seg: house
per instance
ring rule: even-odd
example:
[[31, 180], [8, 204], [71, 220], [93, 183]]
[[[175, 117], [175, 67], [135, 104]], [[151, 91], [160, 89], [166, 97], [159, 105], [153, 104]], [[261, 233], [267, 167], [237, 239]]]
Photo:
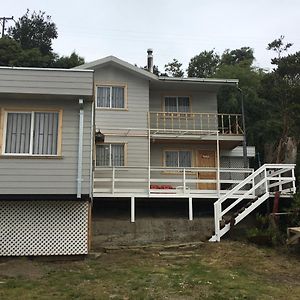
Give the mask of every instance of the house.
[[[189, 209], [188, 220], [193, 221], [193, 200], [198, 199], [208, 199], [214, 206], [215, 233], [210, 241], [217, 241], [236, 224], [276, 192], [289, 198], [295, 191], [294, 165], [264, 165], [256, 171], [248, 167], [248, 158], [255, 155], [254, 147], [245, 147], [243, 119], [241, 113], [227, 114], [218, 111], [217, 94], [220, 88], [226, 86], [237, 87], [238, 79], [226, 79], [172, 78], [153, 75], [153, 54], [148, 50], [148, 70], [144, 70], [115, 57], [111, 56], [68, 70], [52, 69], [0, 67], [0, 256], [49, 255], [75, 255], [88, 253], [91, 239], [92, 203], [98, 203], [107, 199], [130, 199], [130, 222], [135, 223], [135, 203], [140, 199], [157, 199], [164, 201], [175, 199], [187, 202]], [[230, 212], [235, 214], [228, 219]]]
[[0, 237], [0, 256], [13, 255], [61, 255], [88, 254], [89, 230], [91, 202], [93, 190], [92, 172], [93, 128], [93, 71], [28, 68], [18, 68], [0, 67], [0, 74]]
[[[230, 229], [231, 225], [240, 221], [232, 222], [221, 229], [220, 224], [228, 211], [225, 202], [235, 200], [230, 206], [230, 210], [244, 201], [253, 201], [243, 213], [243, 217], [250, 213], [258, 205], [270, 196], [270, 187], [280, 189], [281, 193], [295, 191], [294, 176], [294, 166], [264, 166], [256, 171], [248, 167], [248, 158], [255, 155], [254, 148], [245, 146], [245, 132], [243, 124], [243, 117], [238, 111], [234, 114], [226, 114], [218, 111], [217, 94], [220, 88], [226, 86], [238, 88], [238, 79], [176, 78], [164, 77], [153, 74], [153, 51], [148, 48], [147, 65], [148, 70], [144, 70], [115, 57], [111, 56], [82, 65], [75, 69], [94, 70], [95, 116], [96, 139], [95, 150], [95, 163], [93, 196], [95, 203], [105, 198], [131, 198], [131, 222], [135, 222], [135, 202], [136, 198], [175, 199], [187, 199], [189, 204], [189, 220], [193, 220], [193, 199], [211, 199], [215, 204], [215, 235], [211, 240], [217, 240]], [[283, 176], [289, 172], [288, 179], [278, 182], [277, 175]]]

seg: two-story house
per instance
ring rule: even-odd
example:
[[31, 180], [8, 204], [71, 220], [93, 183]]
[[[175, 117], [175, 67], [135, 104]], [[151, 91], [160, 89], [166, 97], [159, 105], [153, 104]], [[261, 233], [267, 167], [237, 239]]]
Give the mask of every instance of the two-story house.
[[[258, 177], [253, 170], [243, 164], [248, 158], [255, 155], [253, 147], [241, 149], [244, 139], [244, 131], [241, 113], [225, 114], [218, 111], [217, 100], [218, 89], [223, 86], [238, 87], [238, 79], [173, 78], [157, 76], [153, 72], [153, 59], [152, 50], [148, 49], [148, 70], [144, 70], [115, 57], [111, 56], [82, 65], [76, 68], [94, 70], [95, 116], [96, 139], [95, 150], [94, 195], [95, 202], [105, 198], [131, 198], [131, 221], [135, 222], [135, 198], [177, 198], [188, 199], [189, 207], [189, 219], [193, 220], [193, 199], [211, 199], [213, 202], [224, 197], [231, 200], [237, 198], [239, 202], [256, 198], [256, 192], [262, 183], [255, 185]], [[222, 210], [219, 205], [215, 210], [216, 224], [223, 217]], [[226, 196], [235, 188], [231, 196]], [[221, 228], [216, 227], [216, 233]], [[243, 181], [249, 177], [248, 181]]]
[[[112, 56], [88, 63], [71, 70], [0, 67], [0, 256], [35, 255], [63, 255], [88, 254], [91, 237], [91, 204], [109, 198], [113, 204], [115, 199], [131, 199], [131, 222], [135, 222], [135, 201], [140, 198], [151, 199], [187, 201], [189, 209], [189, 220], [193, 220], [193, 199], [209, 199], [214, 205], [215, 233], [210, 241], [218, 241], [229, 229], [276, 192], [288, 197], [295, 192], [294, 164], [264, 165], [257, 170], [250, 169], [244, 162], [255, 154], [253, 148], [241, 149], [244, 139], [244, 131], [241, 114], [224, 114], [218, 111], [217, 94], [220, 87], [225, 86], [237, 87], [238, 79], [169, 78], [154, 75], [152, 51], [148, 51], [148, 70], [142, 69]], [[235, 215], [228, 220], [226, 216], [234, 211]]]

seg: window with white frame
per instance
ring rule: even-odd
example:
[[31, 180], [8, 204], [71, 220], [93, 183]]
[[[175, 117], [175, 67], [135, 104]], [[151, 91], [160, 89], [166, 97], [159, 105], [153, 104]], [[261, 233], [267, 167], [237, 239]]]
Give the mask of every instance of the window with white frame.
[[164, 98], [164, 102], [165, 112], [190, 112], [190, 98], [187, 96], [169, 96]]
[[100, 145], [96, 145], [96, 166], [109, 166], [107, 167], [116, 166], [124, 166], [125, 163], [124, 144], [102, 144]]
[[58, 155], [58, 134], [59, 112], [37, 112], [33, 111], [19, 112], [8, 112], [6, 114], [5, 143], [4, 154], [33, 155]]
[[97, 89], [97, 96], [96, 107], [99, 108], [108, 108], [112, 109], [119, 108], [125, 108], [125, 87], [123, 86], [98, 86]]
[[176, 151], [178, 150], [167, 150], [169, 151], [165, 151], [165, 158], [164, 156], [165, 166], [168, 167], [180, 167], [184, 168], [191, 167], [192, 165], [192, 152], [190, 151], [182, 150]]

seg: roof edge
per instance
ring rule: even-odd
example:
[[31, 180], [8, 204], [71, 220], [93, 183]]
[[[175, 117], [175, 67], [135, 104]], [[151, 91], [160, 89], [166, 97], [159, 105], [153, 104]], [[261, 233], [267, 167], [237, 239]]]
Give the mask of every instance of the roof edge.
[[94, 72], [94, 70], [86, 69], [77, 69], [73, 68], [71, 69], [53, 68], [48, 68], [30, 67], [20, 67], [0, 66], [0, 71], [1, 69], [14, 70], [26, 70], [43, 71], [48, 71], [73, 72]]

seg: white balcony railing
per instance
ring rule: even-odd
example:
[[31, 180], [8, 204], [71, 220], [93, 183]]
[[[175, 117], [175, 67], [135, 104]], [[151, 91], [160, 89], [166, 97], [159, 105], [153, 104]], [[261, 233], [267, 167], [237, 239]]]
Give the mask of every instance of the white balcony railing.
[[155, 131], [166, 132], [172, 132], [188, 131], [192, 132], [207, 131], [214, 131], [218, 130], [220, 134], [227, 135], [243, 135], [242, 120], [242, 114], [227, 114], [205, 113], [187, 113], [179, 112], [181, 113], [173, 112], [148, 112], [148, 121], [150, 129]]
[[97, 197], [102, 195], [121, 196], [131, 195], [146, 196], [161, 196], [168, 195], [173, 197], [195, 195], [195, 196], [208, 195], [214, 197], [218, 194], [225, 194], [228, 190], [242, 181], [248, 176], [253, 173], [254, 169], [234, 168], [223, 168], [219, 169], [220, 175], [219, 177], [217, 168], [177, 168], [155, 167], [148, 168], [146, 167], [96, 167], [94, 178], [94, 196]]

